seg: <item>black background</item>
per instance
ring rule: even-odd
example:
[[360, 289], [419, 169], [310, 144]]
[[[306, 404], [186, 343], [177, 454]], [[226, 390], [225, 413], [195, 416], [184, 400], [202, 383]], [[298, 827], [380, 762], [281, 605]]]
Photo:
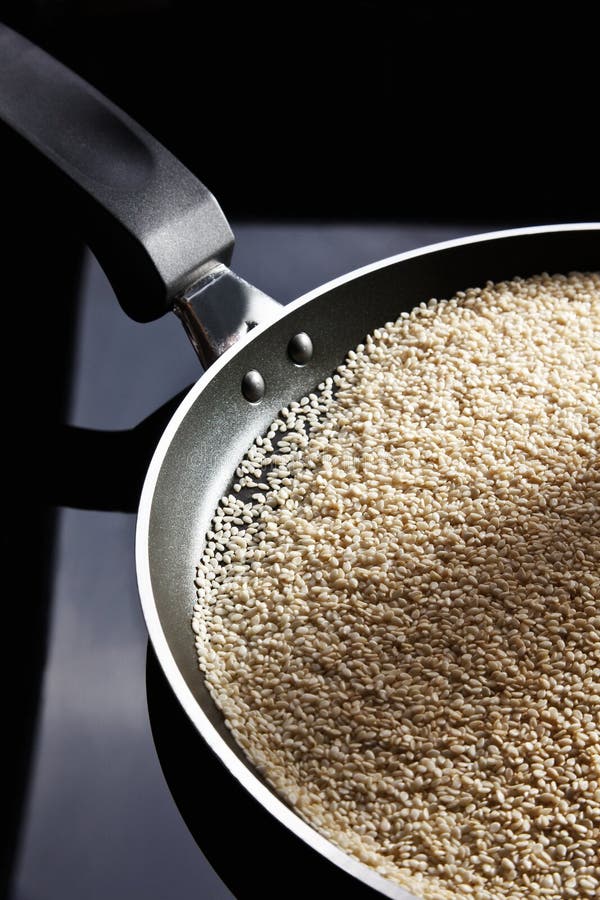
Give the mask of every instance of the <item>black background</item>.
[[[140, 121], [190, 167], [216, 195], [228, 216], [236, 219], [467, 222], [514, 225], [600, 219], [598, 164], [598, 26], [586, 4], [417, 3], [347, 2], [188, 4], [174, 0], [39, 0], [0, 4], [0, 17], [67, 63]], [[76, 312], [75, 289], [82, 236], [67, 204], [56, 202], [2, 134], [0, 181], [4, 225], [0, 257], [4, 339], [4, 414], [9, 462], [5, 470], [4, 514], [9, 533], [7, 565], [21, 589], [5, 597], [5, 610], [14, 621], [15, 639], [4, 644], [4, 706], [10, 732], [4, 767], [6, 833], [3, 884], [12, 858], [27, 772], [43, 661], [53, 532], [56, 474], [64, 454], [60, 427], [66, 408]], [[73, 469], [86, 467], [85, 449]]]
[[428, 219], [530, 222], [593, 219], [599, 215], [598, 175], [598, 32], [594, 4], [382, 2], [378, 0], [289, 3], [185, 3], [180, 0], [43, 0], [18, 2], [6, 6], [3, 19], [60, 57], [138, 119], [205, 181], [231, 217]]

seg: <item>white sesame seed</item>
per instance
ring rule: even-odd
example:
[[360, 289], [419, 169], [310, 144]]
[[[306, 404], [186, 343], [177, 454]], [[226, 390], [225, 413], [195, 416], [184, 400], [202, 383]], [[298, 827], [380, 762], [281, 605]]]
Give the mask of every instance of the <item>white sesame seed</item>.
[[[520, 279], [462, 291], [448, 301], [429, 300], [368, 336], [317, 390], [286, 408], [236, 469], [236, 482], [215, 513], [196, 574], [197, 595], [192, 622], [199, 661], [208, 688], [238, 743], [269, 781], [305, 819], [343, 849], [426, 900], [514, 900], [597, 897], [600, 889], [600, 502], [600, 274], [571, 274]], [[238, 496], [248, 486], [254, 493], [247, 503]]]

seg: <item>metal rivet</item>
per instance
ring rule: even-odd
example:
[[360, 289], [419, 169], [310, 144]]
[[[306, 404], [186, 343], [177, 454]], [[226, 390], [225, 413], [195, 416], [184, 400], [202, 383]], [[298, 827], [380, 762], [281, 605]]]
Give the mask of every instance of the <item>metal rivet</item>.
[[249, 370], [244, 376], [242, 380], [242, 393], [246, 400], [251, 403], [257, 403], [263, 398], [265, 391], [265, 383], [261, 374], [256, 370]]
[[288, 347], [288, 355], [296, 365], [304, 365], [312, 358], [313, 352], [313, 344], [310, 337], [306, 332], [296, 334], [289, 342]]

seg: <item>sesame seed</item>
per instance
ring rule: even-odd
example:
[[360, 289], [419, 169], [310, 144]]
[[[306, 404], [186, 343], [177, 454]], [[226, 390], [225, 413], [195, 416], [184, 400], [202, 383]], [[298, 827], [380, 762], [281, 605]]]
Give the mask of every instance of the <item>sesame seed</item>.
[[236, 468], [235, 483], [216, 509], [194, 579], [193, 637], [205, 682], [234, 737], [265, 778], [305, 820], [348, 853], [425, 900], [515, 900], [598, 897], [600, 883], [600, 274], [572, 274], [521, 278], [462, 291], [448, 300], [429, 300], [372, 332], [314, 392], [285, 408]]

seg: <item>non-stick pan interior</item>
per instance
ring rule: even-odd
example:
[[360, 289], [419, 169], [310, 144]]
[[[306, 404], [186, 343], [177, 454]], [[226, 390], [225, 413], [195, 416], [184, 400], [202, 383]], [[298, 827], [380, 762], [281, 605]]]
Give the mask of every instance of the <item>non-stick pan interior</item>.
[[[150, 581], [156, 610], [168, 646], [181, 675], [201, 708], [234, 752], [251, 768], [224, 725], [220, 714], [206, 690], [197, 663], [190, 621], [195, 595], [194, 586], [195, 566], [201, 555], [204, 536], [219, 499], [230, 484], [235, 468], [255, 437], [264, 432], [278, 410], [307, 393], [342, 363], [348, 350], [360, 343], [368, 332], [432, 297], [443, 298], [472, 286], [546, 271], [550, 273], [597, 269], [600, 262], [600, 230], [584, 229], [522, 233], [445, 247], [427, 253], [394, 259], [323, 291], [304, 303], [295, 304], [278, 321], [244, 345], [204, 386], [182, 420], [162, 460], [151, 502], [147, 537]], [[291, 336], [303, 331], [312, 336], [314, 356], [304, 368], [293, 365], [286, 351]], [[245, 372], [258, 368], [266, 382], [266, 395], [259, 405], [251, 405], [243, 398], [240, 385]]]

